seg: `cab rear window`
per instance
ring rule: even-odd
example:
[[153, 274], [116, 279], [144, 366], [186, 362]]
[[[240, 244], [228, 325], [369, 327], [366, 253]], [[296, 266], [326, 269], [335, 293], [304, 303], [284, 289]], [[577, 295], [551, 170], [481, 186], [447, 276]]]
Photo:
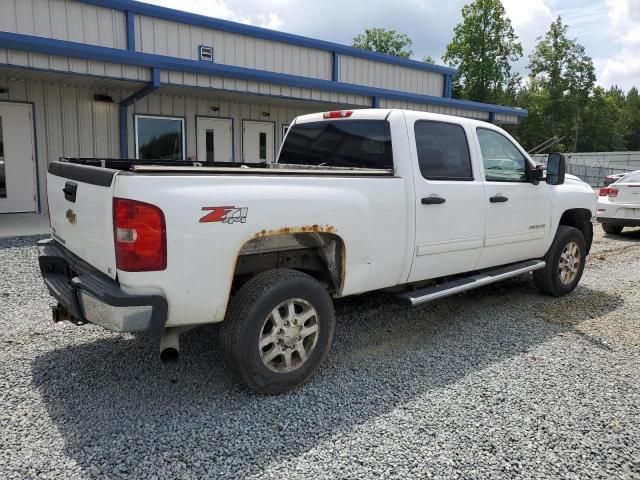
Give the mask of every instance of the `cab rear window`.
[[383, 120], [336, 120], [305, 123], [295, 125], [289, 129], [278, 160], [279, 164], [288, 164], [318, 166], [385, 169], [393, 169], [393, 162], [390, 126], [388, 122]]

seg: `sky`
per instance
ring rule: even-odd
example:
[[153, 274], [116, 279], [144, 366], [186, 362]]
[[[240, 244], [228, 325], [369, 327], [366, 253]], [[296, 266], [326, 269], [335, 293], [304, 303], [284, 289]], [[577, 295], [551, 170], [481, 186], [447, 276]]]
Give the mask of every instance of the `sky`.
[[[468, 0], [308, 0], [143, 0], [148, 3], [278, 30], [348, 45], [352, 44], [353, 37], [367, 28], [380, 27], [406, 33], [413, 41], [414, 58], [420, 59], [429, 54], [439, 63], [448, 43], [451, 39], [455, 25], [461, 21], [461, 8]], [[633, 86], [640, 88], [640, 0], [502, 0], [508, 15], [523, 46], [525, 57], [514, 66], [526, 78], [528, 57], [535, 45], [537, 38], [545, 34], [551, 22], [560, 15], [569, 27], [569, 37], [577, 39], [586, 49], [587, 54], [593, 59], [599, 84], [607, 88], [616, 84], [626, 91]]]

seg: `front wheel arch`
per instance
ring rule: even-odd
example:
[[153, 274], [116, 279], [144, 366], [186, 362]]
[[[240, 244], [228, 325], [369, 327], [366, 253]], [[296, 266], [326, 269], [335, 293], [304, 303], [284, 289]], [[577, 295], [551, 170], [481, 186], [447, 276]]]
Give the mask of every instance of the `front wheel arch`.
[[[577, 229], [582, 233], [586, 247], [586, 254], [589, 254], [593, 239], [593, 232], [592, 213], [589, 209], [581, 208], [575, 208], [564, 211], [559, 221], [558, 227], [563, 226], [572, 227]], [[556, 230], [556, 237], [558, 234], [558, 230]]]

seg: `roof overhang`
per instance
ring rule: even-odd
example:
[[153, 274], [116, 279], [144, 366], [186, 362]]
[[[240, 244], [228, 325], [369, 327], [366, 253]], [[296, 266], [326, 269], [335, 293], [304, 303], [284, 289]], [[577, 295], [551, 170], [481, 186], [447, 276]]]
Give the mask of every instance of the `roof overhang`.
[[4, 48], [97, 61], [172, 71], [201, 74], [310, 89], [314, 89], [370, 97], [473, 110], [496, 114], [498, 113], [522, 117], [527, 115], [527, 110], [518, 108], [493, 105], [449, 98], [432, 96], [333, 81], [220, 64], [199, 61], [113, 48], [8, 32], [0, 32], [0, 48]]

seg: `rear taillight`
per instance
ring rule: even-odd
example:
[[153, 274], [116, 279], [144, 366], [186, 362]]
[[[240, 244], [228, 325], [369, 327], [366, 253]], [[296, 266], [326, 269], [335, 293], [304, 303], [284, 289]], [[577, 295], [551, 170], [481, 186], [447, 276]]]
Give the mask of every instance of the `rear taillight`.
[[619, 190], [616, 188], [609, 188], [608, 196], [611, 198], [617, 197]]
[[114, 236], [116, 256], [116, 265], [119, 270], [133, 272], [165, 270], [167, 262], [166, 231], [164, 215], [161, 209], [151, 204], [128, 199], [114, 198], [113, 205], [113, 214]]
[[340, 111], [334, 111], [326, 112], [323, 114], [323, 118], [326, 119], [345, 118], [350, 117], [353, 113], [353, 111], [349, 110], [342, 110]]
[[602, 187], [604, 188], [600, 188], [599, 192], [599, 196], [608, 196], [609, 194], [610, 188], [608, 187]]

